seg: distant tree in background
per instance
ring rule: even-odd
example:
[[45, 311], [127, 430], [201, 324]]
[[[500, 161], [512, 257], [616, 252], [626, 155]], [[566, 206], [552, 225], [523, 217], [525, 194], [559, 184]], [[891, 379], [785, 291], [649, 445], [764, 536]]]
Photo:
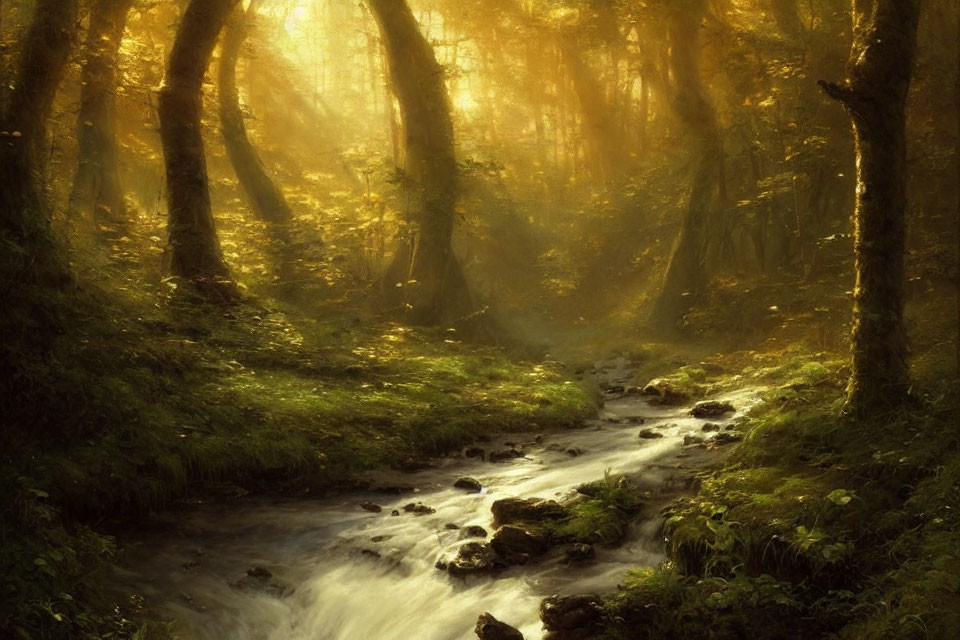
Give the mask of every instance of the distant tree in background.
[[471, 301], [466, 281], [452, 246], [459, 177], [450, 102], [444, 80], [444, 72], [405, 0], [369, 0], [369, 4], [378, 23], [387, 58], [393, 90], [399, 102], [404, 136], [405, 173], [412, 182], [419, 200], [412, 238], [400, 248], [383, 281], [386, 298], [397, 300], [408, 308], [407, 318], [415, 324], [430, 325], [453, 321], [471, 311]]
[[851, 116], [856, 143], [857, 177], [854, 238], [856, 262], [856, 278], [852, 340], [853, 365], [848, 390], [847, 408], [854, 416], [876, 413], [896, 406], [907, 398], [910, 385], [908, 373], [906, 337], [903, 319], [904, 297], [904, 262], [907, 197], [907, 153], [906, 104], [916, 50], [921, 0], [853, 0], [853, 40], [845, 82], [838, 84], [820, 81], [824, 91], [842, 104]]
[[77, 123], [78, 159], [70, 201], [71, 213], [91, 214], [95, 225], [102, 230], [115, 231], [126, 224], [126, 207], [124, 193], [119, 176], [116, 122], [116, 93], [118, 54], [125, 27], [126, 18], [135, 0], [97, 0], [91, 10], [82, 70], [80, 104]]
[[252, 0], [245, 12], [241, 3], [235, 7], [225, 29], [219, 66], [219, 99], [221, 127], [226, 149], [239, 181], [249, 200], [254, 213], [263, 220], [275, 223], [288, 222], [293, 215], [282, 192], [269, 176], [259, 155], [248, 137], [237, 86], [237, 65], [251, 22], [255, 17], [259, 2]]
[[719, 221], [711, 219], [722, 174], [722, 142], [716, 110], [701, 77], [701, 27], [707, 8], [707, 0], [683, 0], [668, 7], [669, 73], [664, 74], [671, 108], [694, 141], [693, 171], [688, 200], [678, 236], [668, 262], [661, 290], [653, 308], [653, 320], [658, 324], [669, 325], [676, 322], [690, 307], [694, 294], [701, 292], [707, 281], [705, 262], [708, 233], [712, 228], [715, 232], [721, 227]]
[[239, 0], [191, 0], [184, 14], [169, 58], [165, 78], [160, 92], [158, 110], [166, 171], [168, 204], [168, 259], [170, 273], [193, 282], [201, 294], [213, 300], [229, 300], [236, 296], [236, 288], [222, 254], [213, 219], [201, 125], [203, 79], [219, 35]]

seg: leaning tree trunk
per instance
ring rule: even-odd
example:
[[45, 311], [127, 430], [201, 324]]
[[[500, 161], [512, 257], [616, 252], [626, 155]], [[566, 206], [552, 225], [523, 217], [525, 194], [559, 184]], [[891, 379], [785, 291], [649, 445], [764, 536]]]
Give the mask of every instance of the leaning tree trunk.
[[845, 81], [840, 84], [820, 82], [827, 94], [841, 102], [851, 116], [856, 143], [857, 171], [854, 241], [856, 264], [856, 284], [854, 292], [852, 345], [853, 363], [848, 389], [847, 408], [850, 413], [861, 416], [889, 409], [908, 398], [909, 385], [903, 312], [904, 300], [903, 292], [907, 194], [907, 166], [906, 103], [916, 50], [920, 0], [853, 0], [854, 37]]
[[202, 295], [213, 300], [230, 300], [236, 297], [237, 292], [222, 254], [213, 220], [201, 127], [203, 79], [219, 34], [238, 0], [191, 0], [183, 16], [169, 59], [165, 78], [159, 94], [158, 111], [166, 170], [169, 214], [168, 222], [169, 242], [167, 257], [171, 274], [190, 280]]
[[455, 208], [458, 196], [458, 175], [451, 110], [442, 70], [429, 43], [423, 35], [405, 0], [368, 0], [378, 24], [387, 56], [393, 89], [399, 101], [404, 133], [406, 172], [418, 191], [419, 209], [416, 219], [416, 238], [409, 246], [399, 251], [384, 280], [384, 288], [387, 295], [397, 291], [403, 292], [402, 304], [409, 310], [408, 319], [417, 324], [432, 325], [456, 319], [459, 314], [469, 313], [471, 303], [466, 282], [452, 248]]
[[4, 246], [0, 251], [0, 277], [4, 291], [25, 284], [59, 285], [69, 281], [69, 267], [59, 253], [54, 241], [41, 173], [41, 156], [46, 134], [46, 123], [72, 48], [78, 18], [78, 0], [37, 0], [32, 21], [24, 35], [22, 51], [14, 88], [11, 92], [0, 127], [0, 239]]
[[123, 228], [126, 222], [126, 204], [119, 176], [116, 125], [116, 91], [118, 54], [128, 13], [135, 0], [98, 0], [92, 8], [86, 46], [86, 56], [81, 75], [81, 92], [78, 119], [78, 163], [70, 200], [71, 213], [91, 214], [96, 227], [111, 234]]
[[660, 292], [652, 312], [653, 323], [669, 326], [678, 321], [688, 309], [693, 298], [704, 289], [706, 282], [705, 259], [711, 213], [714, 207], [722, 172], [722, 143], [716, 113], [700, 75], [700, 43], [699, 32], [706, 6], [705, 0], [692, 0], [683, 9], [673, 9], [669, 30], [670, 44], [669, 62], [672, 79], [671, 101], [672, 107], [684, 125], [696, 138], [694, 169], [687, 207], [678, 237], [669, 260]]
[[248, 30], [249, 22], [255, 15], [259, 3], [254, 0], [245, 12], [242, 5], [237, 5], [227, 24], [221, 49], [219, 68], [219, 92], [221, 125], [226, 149], [239, 181], [249, 200], [254, 213], [263, 220], [273, 223], [285, 223], [291, 219], [292, 214], [283, 194], [267, 173], [263, 163], [248, 137], [240, 104], [236, 78], [236, 68]]

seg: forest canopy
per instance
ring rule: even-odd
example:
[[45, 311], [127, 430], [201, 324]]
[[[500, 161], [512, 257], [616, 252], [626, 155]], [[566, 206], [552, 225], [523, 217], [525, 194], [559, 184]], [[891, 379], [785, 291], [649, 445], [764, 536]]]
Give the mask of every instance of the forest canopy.
[[[683, 459], [694, 447], [727, 452], [693, 463], [688, 489], [663, 500], [665, 518], [639, 508], [641, 479], [593, 470], [607, 484], [539, 532], [554, 544], [618, 545], [659, 517], [665, 533], [661, 560], [604, 594], [587, 637], [685, 637], [782, 637], [800, 619], [813, 637], [949, 637], [956, 629], [957, 517], [960, 292], [960, 7], [946, 0], [0, 0], [0, 398], [0, 479], [3, 483], [0, 635], [29, 638], [171, 638], [170, 617], [117, 590], [116, 568], [138, 526], [203, 502], [224, 505], [248, 496], [354, 495], [371, 471], [419, 469], [444, 454], [470, 464], [469, 447], [511, 434], [644, 423], [609, 408], [640, 401], [689, 409], [743, 392], [756, 399], [722, 430], [666, 434]], [[555, 445], [570, 461], [586, 453], [579, 446]], [[663, 423], [640, 432], [640, 441], [660, 439]]]

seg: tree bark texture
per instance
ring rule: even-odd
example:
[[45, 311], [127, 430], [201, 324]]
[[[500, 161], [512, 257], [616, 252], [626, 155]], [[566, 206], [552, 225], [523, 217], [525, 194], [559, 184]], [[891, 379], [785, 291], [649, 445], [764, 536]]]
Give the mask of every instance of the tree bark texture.
[[37, 0], [32, 20], [24, 35], [21, 57], [17, 71], [15, 88], [11, 91], [0, 129], [0, 238], [3, 244], [0, 254], [0, 274], [4, 290], [27, 283], [36, 284], [60, 285], [69, 281], [69, 268], [54, 241], [42, 177], [42, 152], [46, 135], [46, 124], [74, 42], [78, 17], [78, 0]]
[[404, 293], [403, 300], [409, 311], [408, 320], [417, 324], [432, 325], [456, 319], [457, 314], [467, 312], [471, 305], [465, 280], [452, 248], [452, 239], [458, 190], [458, 173], [451, 109], [442, 70], [429, 43], [421, 33], [417, 22], [404, 0], [368, 0], [378, 24], [387, 57], [392, 87], [398, 99], [403, 127], [406, 172], [418, 193], [419, 205], [415, 221], [416, 235], [409, 247], [399, 251], [384, 280], [387, 295], [398, 289]]
[[167, 253], [170, 273], [193, 282], [201, 294], [212, 300], [230, 300], [236, 296], [236, 289], [221, 251], [212, 213], [201, 126], [203, 79], [219, 34], [238, 0], [191, 0], [184, 14], [170, 55], [165, 79], [160, 91], [158, 107], [167, 181], [169, 243]]
[[273, 223], [285, 223], [290, 221], [292, 213], [283, 193], [269, 176], [263, 163], [247, 134], [237, 86], [236, 69], [251, 21], [254, 17], [258, 3], [252, 1], [246, 12], [238, 3], [227, 24], [223, 40], [219, 68], [219, 91], [221, 127], [226, 149], [241, 186], [246, 194], [254, 213], [263, 220]]
[[89, 214], [98, 228], [110, 231], [120, 230], [126, 223], [126, 204], [119, 174], [116, 123], [116, 95], [118, 55], [128, 13], [135, 0], [97, 0], [92, 8], [86, 43], [85, 59], [81, 75], [81, 91], [77, 130], [78, 142], [78, 163], [70, 199], [71, 213]]
[[847, 409], [851, 414], [861, 416], [888, 410], [907, 399], [910, 385], [906, 358], [907, 350], [903, 318], [904, 296], [904, 262], [907, 197], [907, 163], [906, 102], [915, 58], [920, 6], [920, 0], [853, 0], [853, 42], [845, 81], [839, 84], [820, 82], [824, 91], [843, 105], [852, 119], [857, 157], [857, 181], [854, 220], [854, 247], [856, 262], [856, 283], [854, 291], [852, 343], [852, 371], [848, 388]]
[[670, 83], [667, 89], [672, 108], [686, 129], [695, 138], [694, 166], [688, 202], [678, 237], [670, 257], [659, 296], [655, 303], [652, 316], [656, 324], [668, 325], [677, 322], [688, 309], [695, 294], [701, 293], [706, 284], [705, 259], [709, 227], [722, 173], [722, 143], [715, 109], [702, 81], [700, 69], [701, 43], [699, 33], [706, 8], [706, 0], [692, 0], [671, 11], [669, 33], [670, 49], [669, 53]]

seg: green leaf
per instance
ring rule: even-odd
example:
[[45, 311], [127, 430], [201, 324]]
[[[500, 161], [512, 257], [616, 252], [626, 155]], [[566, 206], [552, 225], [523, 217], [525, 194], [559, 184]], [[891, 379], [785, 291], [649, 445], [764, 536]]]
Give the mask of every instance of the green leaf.
[[838, 489], [831, 492], [827, 495], [827, 499], [836, 505], [840, 506], [844, 506], [851, 502], [855, 495], [853, 491], [842, 489]]

